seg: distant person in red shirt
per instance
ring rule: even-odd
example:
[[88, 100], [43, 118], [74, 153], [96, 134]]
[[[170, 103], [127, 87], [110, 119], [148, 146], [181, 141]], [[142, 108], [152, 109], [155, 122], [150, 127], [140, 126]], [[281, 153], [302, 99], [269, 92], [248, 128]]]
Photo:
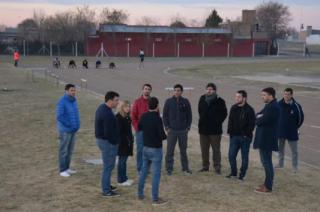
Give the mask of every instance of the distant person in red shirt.
[[137, 170], [140, 174], [142, 167], [143, 157], [142, 159], [143, 143], [143, 135], [142, 131], [139, 131], [138, 126], [138, 124], [143, 113], [148, 112], [149, 108], [148, 103], [152, 89], [152, 86], [149, 84], [144, 84], [142, 88], [142, 93], [141, 97], [140, 97], [134, 101], [131, 112], [132, 125], [133, 125], [135, 132], [136, 141], [137, 149], [136, 157], [137, 159]]
[[20, 55], [18, 51], [16, 50], [15, 50], [13, 55], [14, 59], [14, 66], [17, 67], [18, 66], [19, 58], [20, 60]]

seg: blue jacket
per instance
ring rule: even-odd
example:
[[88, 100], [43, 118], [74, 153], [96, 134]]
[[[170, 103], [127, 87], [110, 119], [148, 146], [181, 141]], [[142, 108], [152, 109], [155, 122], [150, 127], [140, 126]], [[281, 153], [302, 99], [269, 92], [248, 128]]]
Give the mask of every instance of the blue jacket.
[[[273, 100], [273, 101], [265, 105], [265, 107], [257, 114], [256, 121], [256, 130], [255, 134], [254, 145], [253, 144], [254, 149], [268, 150], [271, 151], [278, 151], [278, 133], [280, 114], [280, 109], [278, 104], [276, 100]], [[263, 115], [260, 118], [259, 115]]]
[[287, 139], [289, 141], [297, 141], [299, 138], [298, 134], [298, 130], [303, 123], [304, 119], [304, 114], [301, 106], [294, 100], [293, 98], [291, 103], [289, 104], [285, 103], [284, 99], [283, 99], [278, 102], [280, 109], [280, 115], [279, 134], [279, 138], [283, 139]]
[[58, 130], [61, 133], [65, 133], [65, 132], [69, 133], [73, 133], [78, 131], [80, 127], [80, 120], [78, 107], [76, 98], [65, 94], [65, 95], [61, 97], [56, 106], [56, 118], [57, 122]]
[[115, 145], [118, 144], [119, 140], [119, 129], [116, 117], [111, 109], [104, 103], [97, 108], [95, 116], [95, 137], [99, 139], [101, 139], [108, 140], [111, 144]]
[[178, 100], [177, 98], [173, 96], [172, 98], [167, 99], [164, 105], [163, 112], [163, 120], [165, 128], [179, 131], [182, 130], [186, 130], [190, 129], [192, 121], [192, 115], [191, 106], [187, 98], [181, 97]]

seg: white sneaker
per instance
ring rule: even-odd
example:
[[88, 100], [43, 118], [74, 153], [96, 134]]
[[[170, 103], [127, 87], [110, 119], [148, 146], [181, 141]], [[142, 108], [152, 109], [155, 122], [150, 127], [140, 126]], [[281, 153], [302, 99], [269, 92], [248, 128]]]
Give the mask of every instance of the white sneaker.
[[71, 175], [66, 171], [62, 172], [60, 172], [60, 176], [63, 177], [70, 177]]
[[70, 174], [74, 174], [78, 172], [76, 171], [71, 169], [67, 169], [69, 170], [65, 170]]
[[128, 180], [122, 183], [119, 183], [120, 186], [130, 186], [134, 183], [133, 182], [132, 180]]

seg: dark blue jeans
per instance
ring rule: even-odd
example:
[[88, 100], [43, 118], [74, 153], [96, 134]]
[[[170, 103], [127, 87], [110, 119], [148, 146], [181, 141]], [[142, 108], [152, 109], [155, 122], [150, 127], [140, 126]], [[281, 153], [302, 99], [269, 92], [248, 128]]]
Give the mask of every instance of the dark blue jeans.
[[137, 162], [136, 164], [138, 173], [140, 173], [141, 169], [142, 169], [143, 159], [143, 133], [144, 132], [140, 131], [136, 133], [136, 158]]
[[249, 154], [250, 146], [252, 139], [247, 137], [239, 136], [234, 136], [230, 138], [229, 153], [228, 152], [229, 161], [231, 169], [231, 174], [235, 176], [237, 176], [238, 169], [237, 168], [237, 155], [239, 151], [240, 149], [241, 151], [241, 157], [242, 161], [240, 171], [240, 177], [245, 177], [249, 162]]
[[270, 150], [263, 150], [261, 149], [259, 150], [261, 162], [265, 170], [265, 180], [264, 185], [265, 185], [267, 189], [272, 190], [274, 174], [274, 170], [272, 160], [272, 151]]
[[98, 146], [101, 151], [103, 163], [103, 169], [101, 181], [102, 188], [102, 192], [104, 193], [108, 193], [110, 192], [111, 178], [112, 170], [114, 169], [116, 157], [118, 150], [118, 145], [114, 145], [109, 142], [108, 140], [100, 139], [96, 139], [97, 146]]
[[162, 148], [154, 148], [144, 147], [143, 150], [143, 164], [140, 176], [139, 175], [138, 196], [140, 197], [144, 197], [144, 186], [146, 178], [147, 178], [150, 167], [151, 165], [152, 167], [152, 200], [156, 202], [159, 198], [159, 188], [161, 175], [162, 159], [163, 155]]
[[59, 147], [59, 166], [60, 172], [63, 172], [69, 169], [70, 168], [71, 158], [74, 149], [75, 141], [75, 133], [60, 133], [59, 138], [60, 142]]
[[127, 166], [127, 162], [128, 156], [119, 156], [118, 159], [118, 183], [122, 183], [128, 180], [127, 174], [126, 172]]

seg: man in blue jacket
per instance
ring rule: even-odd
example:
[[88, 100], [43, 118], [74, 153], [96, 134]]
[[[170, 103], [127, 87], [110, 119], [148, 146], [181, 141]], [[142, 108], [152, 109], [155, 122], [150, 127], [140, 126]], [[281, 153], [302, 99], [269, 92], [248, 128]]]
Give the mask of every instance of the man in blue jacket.
[[120, 195], [115, 192], [116, 187], [111, 186], [111, 175], [115, 165], [115, 162], [118, 151], [119, 133], [116, 116], [114, 114], [112, 110], [116, 108], [119, 102], [119, 94], [113, 91], [108, 91], [105, 96], [105, 103], [102, 104], [97, 108], [95, 116], [95, 132], [96, 142], [101, 152], [103, 163], [103, 169], [101, 181], [102, 191], [102, 197], [115, 197]]
[[296, 173], [298, 169], [298, 151], [299, 129], [303, 123], [304, 119], [304, 114], [301, 106], [293, 97], [293, 88], [285, 88], [283, 99], [278, 102], [280, 109], [280, 113], [279, 136], [279, 164], [275, 167], [280, 169], [284, 167], [284, 160], [285, 142], [287, 139], [291, 150], [292, 156], [292, 165], [294, 173]]
[[188, 175], [192, 174], [189, 168], [188, 162], [187, 151], [187, 145], [188, 133], [190, 129], [192, 121], [192, 117], [191, 106], [188, 99], [182, 97], [183, 90], [183, 86], [177, 83], [174, 87], [174, 96], [167, 99], [164, 105], [163, 114], [163, 120], [165, 128], [168, 134], [167, 137], [167, 142], [166, 163], [166, 168], [168, 176], [172, 175], [174, 160], [174, 152], [177, 141], [179, 142], [181, 164], [183, 172]]
[[261, 162], [264, 168], [265, 172], [265, 179], [264, 184], [261, 185], [254, 191], [260, 193], [268, 193], [272, 192], [273, 181], [274, 175], [274, 171], [272, 161], [272, 151], [278, 151], [278, 129], [280, 114], [280, 110], [276, 99], [275, 98], [276, 93], [274, 89], [269, 87], [262, 90], [261, 95], [262, 99], [266, 106], [256, 115], [256, 130], [254, 142], [254, 149], [259, 149], [260, 156]]
[[75, 143], [75, 133], [79, 130], [80, 126], [80, 120], [78, 107], [76, 97], [75, 99], [76, 94], [76, 90], [75, 85], [71, 84], [67, 84], [65, 87], [65, 94], [61, 97], [56, 106], [56, 117], [59, 134], [60, 143], [59, 146], [59, 162], [60, 176], [65, 177], [70, 177], [70, 175], [77, 172], [74, 170], [70, 169], [71, 158]]

